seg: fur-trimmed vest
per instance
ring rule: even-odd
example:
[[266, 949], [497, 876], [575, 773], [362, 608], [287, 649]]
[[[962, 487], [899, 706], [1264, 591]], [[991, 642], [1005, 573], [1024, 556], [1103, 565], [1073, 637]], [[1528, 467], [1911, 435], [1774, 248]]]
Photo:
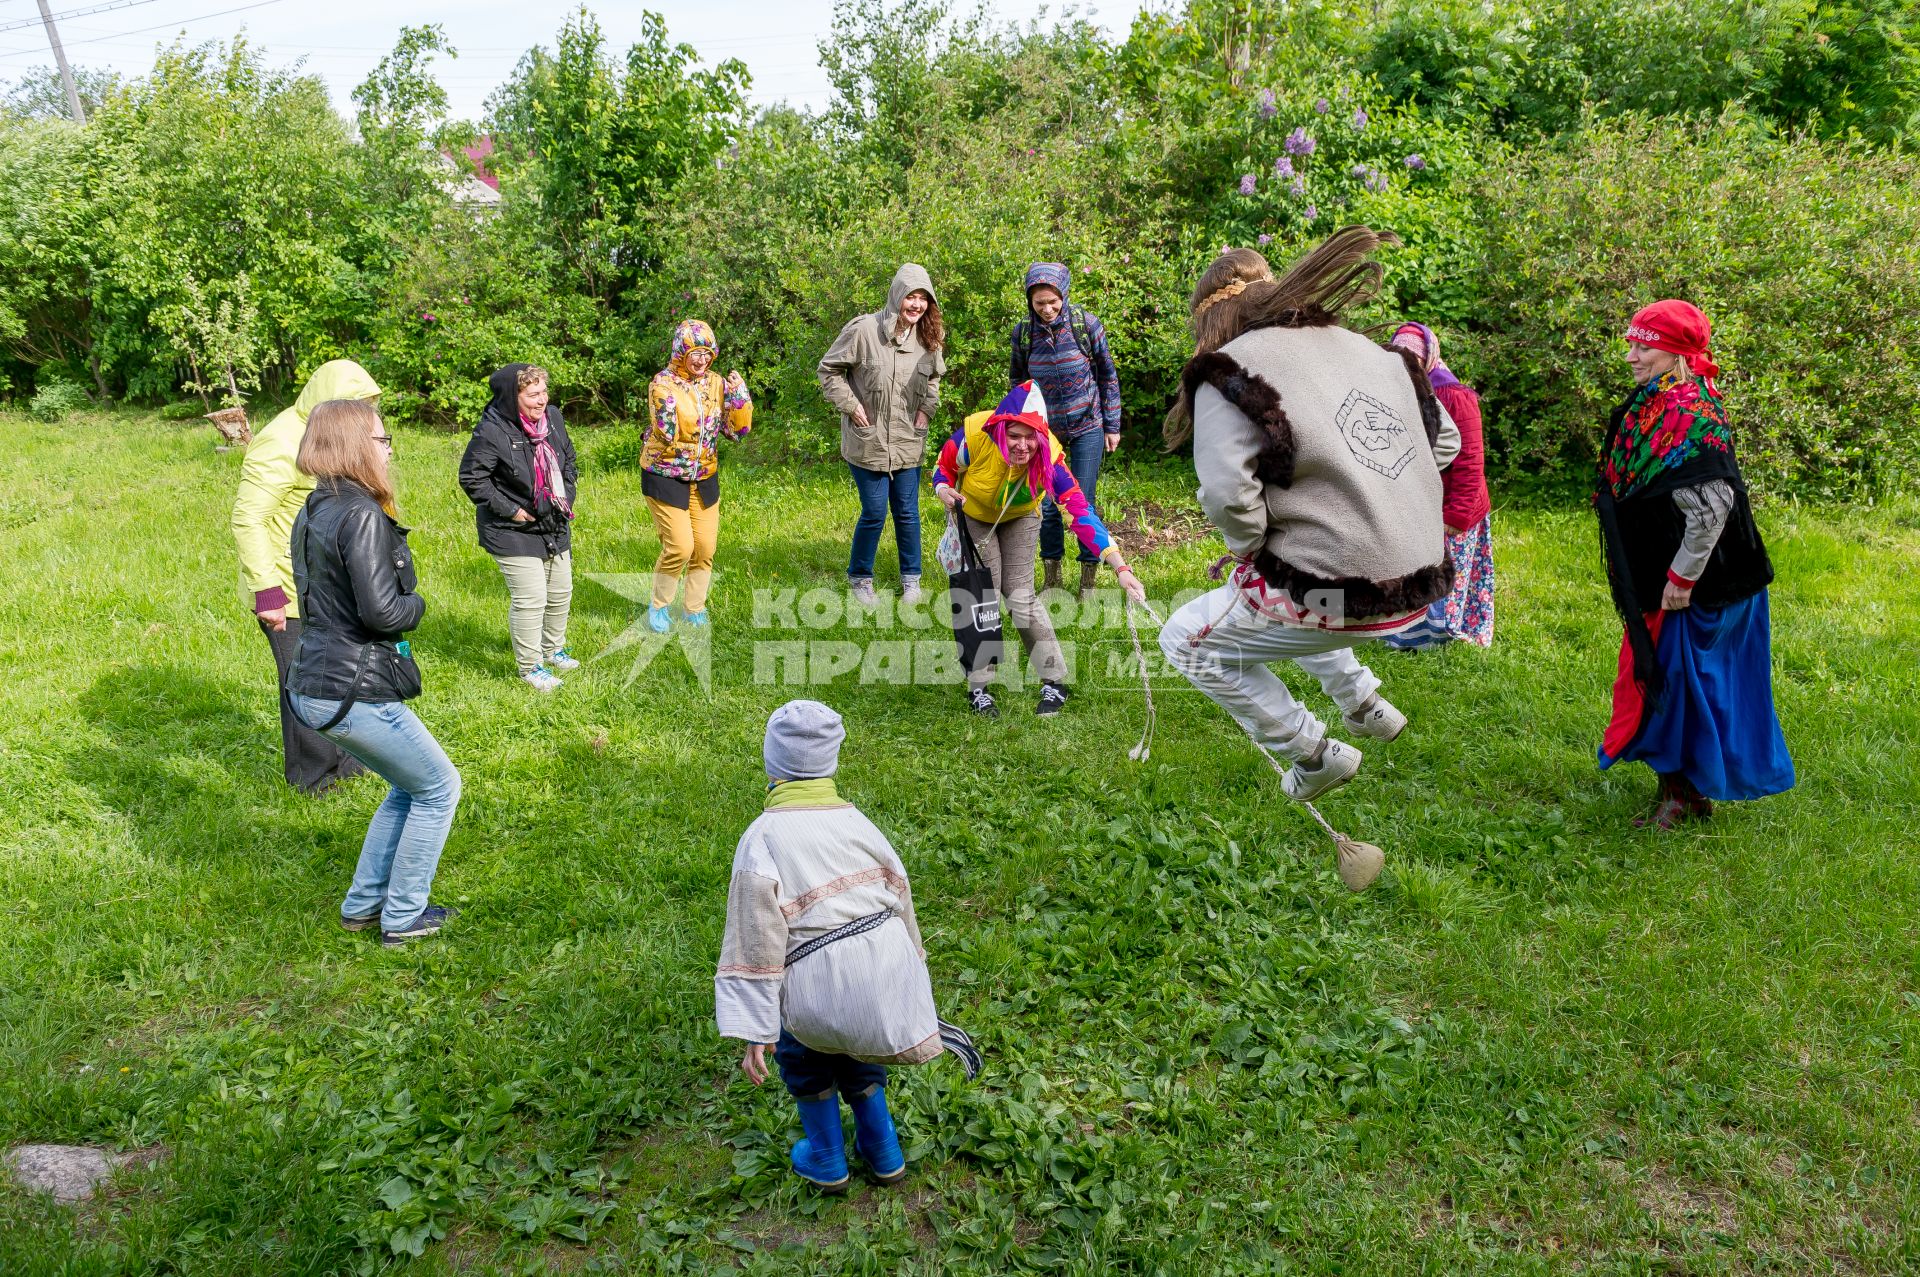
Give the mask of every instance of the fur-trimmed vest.
[[1295, 603], [1345, 626], [1408, 615], [1449, 592], [1454, 574], [1445, 547], [1440, 470], [1458, 449], [1458, 435], [1416, 363], [1324, 318], [1311, 326], [1258, 328], [1188, 363], [1184, 382], [1193, 407], [1195, 460], [1202, 506], [1234, 552], [1250, 560], [1271, 586], [1286, 591]]

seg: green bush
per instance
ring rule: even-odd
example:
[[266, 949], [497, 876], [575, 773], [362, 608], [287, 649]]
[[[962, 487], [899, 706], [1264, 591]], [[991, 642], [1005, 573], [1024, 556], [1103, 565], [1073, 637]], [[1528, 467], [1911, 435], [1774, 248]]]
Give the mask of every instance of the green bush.
[[163, 420], [174, 421], [190, 420], [204, 416], [209, 409], [198, 401], [188, 400], [170, 403], [163, 406], [158, 410], [158, 414]]
[[1483, 190], [1486, 297], [1459, 371], [1477, 376], [1486, 399], [1490, 443], [1504, 471], [1536, 471], [1551, 482], [1584, 483], [1605, 417], [1628, 385], [1620, 333], [1636, 308], [1664, 297], [1683, 297], [1702, 307], [1714, 323], [1714, 346], [1747, 473], [1777, 491], [1824, 496], [1882, 493], [1910, 484], [1920, 453], [1920, 410], [1911, 391], [1920, 380], [1920, 160], [1905, 154], [1776, 133], [1732, 113], [1713, 123], [1634, 117], [1586, 124], [1562, 143], [1539, 147], [1488, 173]]
[[29, 407], [29, 413], [35, 420], [49, 424], [59, 422], [71, 412], [87, 406], [90, 398], [81, 386], [70, 381], [49, 378], [39, 385]]

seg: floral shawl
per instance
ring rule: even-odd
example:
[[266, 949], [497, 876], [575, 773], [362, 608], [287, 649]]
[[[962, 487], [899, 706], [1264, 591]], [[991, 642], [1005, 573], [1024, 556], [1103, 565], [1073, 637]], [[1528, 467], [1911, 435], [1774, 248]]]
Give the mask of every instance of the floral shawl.
[[1717, 393], [1703, 380], [1679, 367], [1637, 389], [1627, 403], [1621, 422], [1601, 463], [1602, 478], [1616, 500], [1630, 496], [1664, 472], [1683, 466], [1709, 450], [1732, 454], [1731, 423]]

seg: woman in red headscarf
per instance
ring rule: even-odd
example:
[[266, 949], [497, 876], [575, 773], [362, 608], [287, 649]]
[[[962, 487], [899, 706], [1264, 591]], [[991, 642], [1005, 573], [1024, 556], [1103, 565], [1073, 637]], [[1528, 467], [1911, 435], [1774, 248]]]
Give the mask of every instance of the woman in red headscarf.
[[1625, 333], [1635, 388], [1613, 413], [1600, 457], [1593, 501], [1601, 527], [1613, 600], [1625, 626], [1611, 720], [1598, 755], [1602, 769], [1627, 759], [1647, 762], [1660, 777], [1653, 812], [1636, 822], [1666, 828], [1711, 815], [1713, 800], [1754, 799], [1792, 787], [1795, 773], [1773, 708], [1767, 587], [1774, 572], [1754, 521], [1734, 453], [1731, 427], [1714, 379], [1719, 371], [1709, 352], [1711, 325], [1698, 307], [1669, 299], [1638, 311]]

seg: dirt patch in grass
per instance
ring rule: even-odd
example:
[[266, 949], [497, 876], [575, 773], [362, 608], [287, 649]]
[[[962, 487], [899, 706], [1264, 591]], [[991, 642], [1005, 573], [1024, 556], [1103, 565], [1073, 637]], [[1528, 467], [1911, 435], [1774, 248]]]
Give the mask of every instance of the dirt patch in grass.
[[1103, 512], [1103, 519], [1129, 556], [1146, 557], [1160, 549], [1176, 547], [1205, 539], [1213, 533], [1198, 507], [1173, 507], [1150, 500], [1143, 500], [1113, 507]]
[[628, 1163], [632, 1172], [621, 1190], [623, 1196], [650, 1195], [672, 1186], [726, 1179], [731, 1173], [732, 1151], [707, 1134], [671, 1127], [656, 1127], [606, 1153], [603, 1163], [610, 1166], [622, 1162]]
[[1416, 1240], [1423, 1239], [1432, 1233], [1450, 1231], [1455, 1225], [1457, 1218], [1451, 1193], [1442, 1193], [1438, 1199], [1422, 1207], [1417, 1218], [1413, 1235]]
[[834, 1209], [827, 1218], [811, 1219], [784, 1214], [778, 1207], [762, 1207], [737, 1218], [730, 1231], [761, 1250], [776, 1250], [787, 1245], [835, 1246], [843, 1241], [853, 1224], [872, 1225], [889, 1205], [898, 1205], [906, 1214], [910, 1233], [922, 1247], [933, 1247], [938, 1237], [928, 1219], [930, 1213], [943, 1199], [931, 1186], [910, 1184], [895, 1190], [856, 1183], [844, 1201], [844, 1209]]
[[[513, 1271], [526, 1271], [528, 1250], [514, 1248], [515, 1237], [489, 1228], [464, 1225], [454, 1228], [438, 1250], [438, 1269], [445, 1272], [494, 1274], [503, 1271], [501, 1260], [509, 1252], [516, 1255]], [[550, 1274], [567, 1274], [581, 1271], [602, 1251], [603, 1247], [548, 1240], [535, 1249], [541, 1271]]]
[[1634, 1194], [1638, 1205], [1664, 1228], [1705, 1227], [1726, 1235], [1736, 1235], [1740, 1228], [1739, 1214], [1732, 1195], [1720, 1187], [1687, 1182], [1663, 1165], [1654, 1164], [1645, 1177], [1634, 1184]]

